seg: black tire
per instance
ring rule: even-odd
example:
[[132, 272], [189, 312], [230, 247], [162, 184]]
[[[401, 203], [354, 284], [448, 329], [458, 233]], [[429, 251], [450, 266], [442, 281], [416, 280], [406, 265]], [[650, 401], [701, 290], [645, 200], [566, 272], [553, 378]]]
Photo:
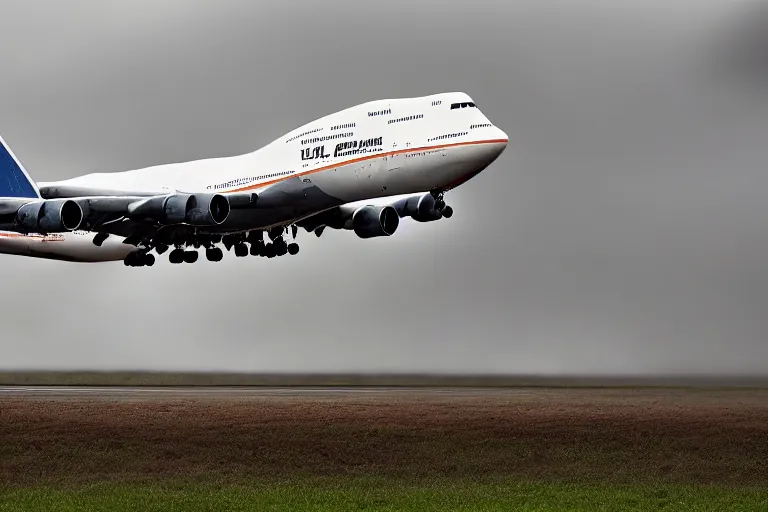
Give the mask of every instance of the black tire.
[[299, 253], [299, 245], [295, 243], [292, 243], [288, 245], [287, 250], [290, 255], [295, 255]]
[[197, 251], [184, 251], [183, 256], [183, 260], [184, 262], [189, 264], [194, 263], [198, 260], [199, 255]]
[[150, 254], [146, 254], [143, 259], [143, 264], [150, 267], [154, 265], [156, 260], [154, 255]]
[[183, 263], [184, 259], [184, 251], [181, 249], [175, 249], [169, 253], [169, 262], [172, 264], [179, 264]]
[[246, 244], [242, 243], [235, 245], [235, 253], [236, 257], [246, 257], [248, 254], [248, 248]]
[[453, 208], [449, 206], [447, 206], [443, 209], [442, 213], [443, 217], [447, 218], [451, 218], [453, 215]]

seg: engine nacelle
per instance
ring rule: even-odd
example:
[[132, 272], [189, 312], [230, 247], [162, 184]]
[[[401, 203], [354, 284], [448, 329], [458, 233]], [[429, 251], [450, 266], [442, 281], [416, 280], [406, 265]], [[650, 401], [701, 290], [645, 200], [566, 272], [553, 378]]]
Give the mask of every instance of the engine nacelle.
[[145, 217], [153, 219], [165, 224], [177, 224], [186, 223], [197, 226], [217, 225], [223, 223], [228, 217], [230, 210], [230, 204], [225, 196], [218, 194], [173, 194], [166, 196], [160, 196], [132, 203], [128, 208], [128, 214], [132, 217]]
[[369, 238], [381, 236], [389, 236], [395, 233], [399, 224], [399, 217], [397, 212], [392, 206], [386, 206], [382, 207], [369, 205], [356, 209], [352, 216], [352, 227], [356, 234], [361, 238]]
[[188, 207], [185, 220], [188, 224], [197, 226], [218, 225], [223, 223], [228, 218], [231, 208], [228, 200], [225, 196], [218, 194], [197, 194], [191, 196], [187, 203]]
[[25, 204], [17, 211], [15, 223], [26, 232], [55, 233], [73, 231], [81, 225], [84, 215], [82, 209], [75, 201], [62, 199], [36, 201]]
[[428, 222], [438, 220], [442, 218], [442, 211], [437, 208], [437, 202], [430, 192], [421, 196], [409, 198], [406, 203], [405, 208], [406, 213], [413, 219], [419, 222]]

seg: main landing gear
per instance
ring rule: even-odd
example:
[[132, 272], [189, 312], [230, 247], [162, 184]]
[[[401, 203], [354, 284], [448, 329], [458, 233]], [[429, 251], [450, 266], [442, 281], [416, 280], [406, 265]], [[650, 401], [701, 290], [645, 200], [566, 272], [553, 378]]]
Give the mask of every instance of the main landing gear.
[[156, 260], [154, 255], [142, 251], [131, 252], [125, 259], [124, 262], [125, 266], [134, 267], [153, 266]]
[[[153, 249], [159, 256], [170, 250], [168, 257], [170, 264], [194, 263], [198, 261], [199, 257], [198, 249], [204, 249], [206, 259], [210, 262], [217, 262], [223, 259], [224, 252], [219, 245], [223, 245], [224, 249], [234, 252], [235, 257], [242, 258], [249, 255], [271, 258], [287, 255], [296, 255], [299, 251], [299, 245], [293, 241], [289, 243], [284, 239], [287, 232], [287, 227], [280, 227], [267, 231], [269, 242], [265, 242], [262, 230], [252, 231], [247, 233], [233, 234], [221, 236], [217, 235], [199, 235], [190, 240], [176, 240], [172, 248], [163, 243], [150, 244], [143, 248], [128, 255], [124, 261], [125, 265], [134, 267], [143, 266], [152, 266], [155, 262], [155, 256], [148, 253]], [[291, 236], [295, 240], [298, 230], [296, 226], [291, 226]]]

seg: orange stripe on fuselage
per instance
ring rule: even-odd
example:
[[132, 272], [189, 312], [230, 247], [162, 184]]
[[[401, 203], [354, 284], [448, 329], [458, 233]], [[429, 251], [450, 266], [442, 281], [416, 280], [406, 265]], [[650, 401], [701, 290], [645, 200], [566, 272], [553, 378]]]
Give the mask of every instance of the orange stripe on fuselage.
[[463, 146], [500, 143], [508, 144], [508, 139], [491, 139], [493, 140], [472, 141], [412, 148], [374, 154], [332, 164], [268, 181], [230, 190], [226, 190], [222, 192], [240, 192], [260, 188], [293, 178], [303, 176], [360, 162], [399, 154], [410, 153]]

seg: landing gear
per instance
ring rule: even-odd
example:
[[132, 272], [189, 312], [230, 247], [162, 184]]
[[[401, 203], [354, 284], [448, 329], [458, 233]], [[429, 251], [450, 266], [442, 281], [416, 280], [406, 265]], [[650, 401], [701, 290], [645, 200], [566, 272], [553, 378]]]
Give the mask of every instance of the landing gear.
[[221, 261], [223, 258], [223, 251], [219, 248], [214, 247], [206, 249], [206, 257], [208, 261], [215, 262]]
[[253, 256], [259, 256], [263, 254], [264, 248], [265, 247], [263, 241], [260, 241], [256, 243], [252, 243], [250, 247], [250, 255]]
[[134, 267], [153, 266], [155, 262], [155, 258], [154, 255], [143, 252], [132, 252], [125, 258], [124, 263], [125, 266]]
[[108, 238], [109, 234], [110, 233], [98, 233], [94, 236], [93, 240], [93, 244], [97, 246], [97, 247], [101, 247], [104, 241]]
[[451, 218], [454, 212], [452, 207], [446, 205], [444, 198], [445, 191], [441, 190], [433, 190], [429, 192], [435, 200], [435, 204], [434, 208], [437, 212], [441, 213], [442, 217], [447, 218]]
[[184, 249], [177, 248], [170, 252], [169, 257], [169, 262], [172, 264], [180, 264], [184, 262]]
[[[286, 226], [270, 229], [267, 233], [269, 237], [265, 244], [264, 230], [256, 230], [246, 233], [229, 234], [225, 236], [193, 233], [186, 236], [170, 237], [162, 238], [163, 241], [148, 239], [139, 244], [136, 251], [125, 258], [125, 266], [152, 266], [156, 261], [156, 256], [168, 252], [168, 260], [171, 264], [196, 263], [200, 257], [200, 252], [205, 251], [205, 258], [211, 262], [217, 262], [223, 259], [223, 249], [232, 250], [237, 258], [241, 258], [249, 255], [271, 258], [288, 254], [295, 255], [299, 253], [299, 246], [295, 241], [288, 242], [287, 237], [292, 235], [294, 240], [298, 231], [298, 227], [292, 225], [290, 230]], [[151, 255], [148, 251], [155, 251], [157, 255]]]
[[238, 244], [234, 246], [235, 253], [236, 257], [246, 257], [248, 254], [248, 248], [246, 244], [244, 243], [238, 243]]

